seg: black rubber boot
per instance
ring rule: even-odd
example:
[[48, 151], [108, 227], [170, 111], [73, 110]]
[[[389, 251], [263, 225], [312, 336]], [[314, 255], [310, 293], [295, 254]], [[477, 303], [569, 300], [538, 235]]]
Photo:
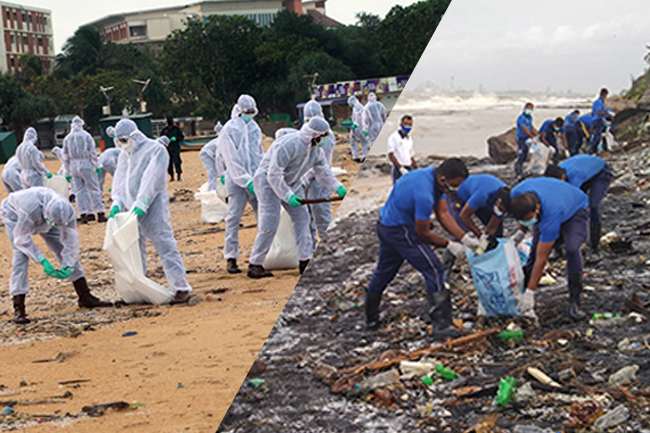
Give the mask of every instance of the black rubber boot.
[[18, 295], [13, 296], [14, 316], [14, 323], [19, 324], [27, 324], [31, 322], [27, 317], [25, 309], [25, 302], [26, 294]]
[[379, 325], [379, 318], [380, 316], [379, 309], [381, 301], [381, 294], [371, 294], [366, 291], [365, 298], [365, 306], [366, 322], [368, 329], [373, 331], [378, 329]]
[[106, 223], [107, 221], [107, 217], [106, 219], [105, 213], [98, 213], [97, 215], [97, 219], [98, 223]]
[[178, 182], [182, 181], [180, 172], [178, 175], [177, 173], [177, 181], [180, 181]]
[[301, 275], [303, 274], [307, 267], [309, 263], [309, 260], [304, 260], [306, 261], [300, 261], [299, 264], [299, 270]]
[[587, 318], [587, 316], [580, 308], [580, 298], [582, 291], [582, 273], [569, 273], [568, 278], [569, 298], [570, 302], [569, 315], [573, 320], [577, 321], [581, 321]]
[[519, 177], [522, 175], [523, 171], [523, 164], [521, 164], [515, 163], [515, 165], [514, 167], [516, 176]]
[[170, 305], [173, 305], [184, 304], [188, 302], [191, 296], [189, 291], [177, 291], [175, 294], [174, 298], [170, 301]]
[[249, 267], [247, 274], [249, 278], [258, 279], [270, 277], [271, 277], [275, 276], [270, 272], [266, 271], [263, 266], [250, 264]]
[[74, 287], [77, 294], [79, 298], [78, 303], [79, 307], [84, 308], [95, 308], [112, 307], [113, 303], [100, 300], [91, 294], [86, 281], [85, 277], [83, 277], [73, 282]]
[[88, 215], [84, 214], [81, 214], [80, 217], [79, 221], [78, 219], [79, 224], [88, 224], [89, 218], [88, 220]]
[[601, 223], [590, 223], [590, 240], [591, 252], [598, 254], [599, 252], [599, 248], [602, 230], [602, 226]]
[[87, 221], [95, 221], [96, 219], [95, 215], [93, 214], [87, 214], [86, 217], [87, 217]]
[[227, 272], [231, 274], [238, 274], [242, 272], [240, 268], [238, 267], [236, 259], [232, 258], [231, 259], [227, 259]]
[[451, 317], [451, 297], [449, 291], [444, 290], [439, 292], [427, 293], [427, 297], [429, 304], [429, 317], [433, 326], [433, 330], [434, 338], [439, 339], [452, 338], [456, 338], [460, 336], [459, 332], [454, 329]]

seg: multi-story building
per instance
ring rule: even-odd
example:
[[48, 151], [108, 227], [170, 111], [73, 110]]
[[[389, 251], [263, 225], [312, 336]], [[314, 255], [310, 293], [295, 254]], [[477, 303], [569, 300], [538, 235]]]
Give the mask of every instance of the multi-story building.
[[4, 2], [0, 1], [0, 33], [2, 37], [0, 44], [0, 72], [15, 72], [19, 70], [19, 58], [25, 54], [33, 54], [42, 59], [44, 70], [49, 71], [54, 67], [54, 46], [52, 26], [52, 15], [50, 10]]
[[[185, 28], [186, 22], [190, 19], [202, 19], [214, 15], [237, 15], [246, 17], [263, 26], [270, 25], [279, 11], [285, 9], [299, 14], [308, 13], [315, 17], [316, 21], [328, 27], [339, 25], [336, 21], [332, 20], [325, 16], [325, 0], [304, 2], [300, 0], [215, 0], [204, 1], [183, 6], [169, 7], [133, 12], [115, 14], [87, 24], [100, 29], [103, 33], [105, 41], [117, 43], [131, 43], [138, 44], [163, 42], [173, 31]], [[329, 19], [323, 21], [320, 16]]]

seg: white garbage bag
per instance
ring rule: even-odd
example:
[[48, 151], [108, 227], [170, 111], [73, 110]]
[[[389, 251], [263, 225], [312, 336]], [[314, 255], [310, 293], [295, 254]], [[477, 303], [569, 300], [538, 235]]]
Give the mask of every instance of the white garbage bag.
[[293, 226], [290, 216], [283, 208], [281, 211], [280, 223], [272, 245], [270, 250], [263, 265], [266, 270], [277, 270], [294, 269], [299, 267], [297, 248]]
[[331, 170], [335, 177], [337, 177], [345, 175], [348, 173], [345, 169], [337, 167], [332, 167]]
[[225, 220], [227, 215], [228, 207], [218, 195], [215, 191], [195, 192], [195, 199], [201, 202], [202, 209], [201, 216], [202, 223], [209, 224], [218, 224]]
[[539, 138], [525, 140], [529, 148], [529, 161], [526, 170], [529, 174], [538, 176], [543, 175], [546, 169], [548, 162], [554, 151], [553, 149], [543, 143]]
[[148, 303], [156, 305], [168, 303], [174, 296], [172, 292], [166, 288], [149, 279], [144, 275], [138, 240], [139, 238], [137, 217], [128, 211], [117, 215], [113, 218], [109, 219], [103, 248], [111, 260], [115, 273], [117, 292], [126, 303]]
[[[228, 194], [225, 186], [219, 179], [217, 182], [217, 196], [223, 200], [225, 200], [228, 196]], [[203, 193], [204, 192], [208, 192], [208, 183], [206, 182], [199, 188], [199, 192]]]
[[68, 199], [70, 195], [70, 186], [65, 177], [60, 175], [54, 175], [51, 179], [44, 178], [43, 185], [45, 187], [51, 189], [56, 192], [63, 196], [64, 198]]

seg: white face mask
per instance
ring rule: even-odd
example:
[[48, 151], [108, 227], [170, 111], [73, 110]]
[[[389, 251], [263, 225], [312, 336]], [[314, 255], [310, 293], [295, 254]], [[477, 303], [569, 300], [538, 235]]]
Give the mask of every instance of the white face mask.
[[133, 140], [130, 136], [125, 138], [123, 137], [116, 140], [116, 145], [122, 150], [128, 153], [131, 153], [134, 144]]

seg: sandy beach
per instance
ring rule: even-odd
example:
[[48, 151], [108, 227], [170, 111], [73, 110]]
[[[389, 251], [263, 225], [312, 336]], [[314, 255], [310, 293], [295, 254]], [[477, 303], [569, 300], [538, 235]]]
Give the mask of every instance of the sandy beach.
[[[183, 181], [169, 184], [170, 205], [174, 231], [184, 258], [189, 280], [194, 289], [196, 305], [175, 307], [132, 306], [91, 311], [78, 309], [72, 284], [45, 277], [38, 265], [30, 264], [31, 292], [27, 300], [27, 311], [33, 323], [23, 326], [14, 325], [9, 286], [12, 251], [6, 235], [0, 236], [1, 290], [0, 301], [0, 409], [12, 404], [16, 412], [0, 419], [0, 431], [19, 430], [33, 433], [57, 431], [66, 432], [213, 432], [218, 426], [299, 278], [298, 270], [275, 272], [276, 278], [256, 281], [242, 275], [232, 276], [226, 273], [222, 252], [224, 241], [224, 223], [212, 226], [200, 224], [200, 205], [192, 195], [207, 179], [197, 152], [183, 153], [184, 167]], [[106, 226], [93, 222], [80, 227], [81, 261], [94, 294], [117, 301], [112, 267], [102, 249]], [[249, 207], [242, 222], [240, 266], [245, 270], [256, 232], [254, 214]], [[334, 166], [344, 168], [349, 174], [338, 178], [348, 187], [360, 165], [350, 160], [347, 144], [340, 142], [335, 151]], [[166, 286], [159, 259], [150, 244], [148, 274], [154, 280]], [[124, 401], [129, 406], [121, 410], [108, 409], [99, 417], [88, 416], [83, 407]], [[51, 172], [59, 169], [59, 161], [47, 158], [46, 165]], [[45, 251], [44, 244], [37, 238], [37, 244]]]

